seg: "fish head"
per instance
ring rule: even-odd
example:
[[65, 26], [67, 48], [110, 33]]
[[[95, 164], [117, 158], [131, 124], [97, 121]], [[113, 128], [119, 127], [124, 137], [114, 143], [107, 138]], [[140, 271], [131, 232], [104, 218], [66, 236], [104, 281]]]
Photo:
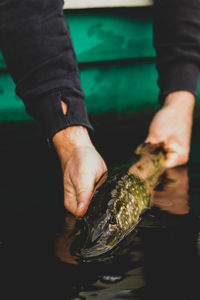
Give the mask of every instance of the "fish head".
[[93, 259], [103, 255], [114, 249], [136, 226], [139, 222], [141, 213], [147, 206], [149, 202], [149, 196], [146, 191], [143, 183], [133, 175], [125, 173], [113, 176], [105, 182], [94, 197], [93, 202], [90, 209], [83, 219], [85, 231], [85, 242], [79, 250], [79, 255], [83, 260]]

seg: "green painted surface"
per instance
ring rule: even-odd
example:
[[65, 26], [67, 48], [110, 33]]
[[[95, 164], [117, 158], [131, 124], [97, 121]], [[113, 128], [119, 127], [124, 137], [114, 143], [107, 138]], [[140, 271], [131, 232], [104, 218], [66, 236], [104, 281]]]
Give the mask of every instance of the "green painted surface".
[[[155, 57], [155, 52], [152, 43], [152, 22], [150, 18], [145, 18], [141, 19], [134, 17], [111, 14], [107, 15], [99, 14], [93, 14], [87, 12], [80, 14], [66, 14], [66, 18], [69, 25], [72, 38], [77, 56], [78, 62], [94, 62], [108, 60], [147, 57]], [[5, 67], [5, 64], [0, 53], [0, 68]]]
[[140, 19], [132, 17], [122, 16], [117, 16], [113, 14], [107, 15], [74, 14], [72, 15], [66, 16], [70, 29], [75, 48], [77, 55], [78, 62], [91, 62], [109, 60], [125, 59], [130, 58], [153, 57], [155, 56], [155, 51], [152, 44], [152, 23], [151, 19]]
[[[64, 12], [69, 25], [77, 57], [79, 63], [87, 63], [107, 61], [115, 61], [133, 58], [146, 58], [155, 56], [154, 50], [152, 44], [152, 23], [150, 17], [136, 17], [134, 11], [129, 14], [119, 13], [115, 11], [107, 13], [92, 13], [89, 11], [69, 13]], [[155, 79], [156, 74], [153, 64], [144, 63], [140, 64], [126, 66], [92, 67], [81, 71], [81, 78], [82, 84], [86, 97], [86, 102], [89, 113], [104, 113], [111, 110], [124, 111], [128, 110], [133, 111], [148, 104], [154, 105], [156, 102], [157, 89]], [[31, 119], [26, 113], [22, 102], [14, 93], [15, 86], [9, 74], [0, 74], [0, 122], [13, 120], [17, 121]], [[0, 68], [5, 68], [6, 66], [1, 53], [0, 54]], [[147, 98], [145, 93], [152, 95]]]
[[[157, 100], [159, 91], [156, 82], [157, 78], [157, 74], [154, 62], [143, 62], [143, 63], [124, 65], [114, 65], [107, 67], [92, 67], [81, 70], [81, 80], [83, 89], [85, 93], [87, 106], [89, 114], [102, 114], [111, 111], [124, 112], [128, 112], [132, 113], [141, 109], [152, 107], [153, 108], [158, 104]], [[0, 122], [26, 120], [31, 119], [25, 111], [23, 103], [15, 94], [14, 90], [15, 86], [9, 74], [0, 74]], [[199, 85], [197, 101], [200, 102], [200, 85]]]
[[[115, 110], [120, 112], [127, 111], [133, 112], [147, 105], [157, 105], [157, 99], [158, 89], [156, 83], [156, 71], [153, 63], [141, 63], [139, 64], [132, 64], [128, 66], [120, 66], [118, 65], [114, 66], [97, 68], [97, 67], [85, 69], [81, 71], [81, 78], [82, 86], [86, 96], [86, 103], [88, 110], [88, 112], [93, 114], [104, 113], [108, 111]], [[15, 95], [14, 90], [15, 86], [9, 74], [0, 74], [0, 121], [22, 120], [31, 119], [25, 112], [24, 106], [21, 100]]]
[[[82, 86], [86, 96], [86, 105], [90, 114], [102, 114], [109, 111], [128, 112], [132, 113], [143, 108], [154, 107], [157, 105], [158, 89], [156, 82], [157, 78], [157, 73], [153, 62], [128, 63], [121, 64], [120, 60], [135, 58], [147, 58], [156, 56], [152, 43], [152, 22], [150, 16], [136, 16], [133, 10], [125, 14], [113, 11], [104, 14], [87, 11], [66, 14], [66, 18], [70, 27], [71, 33], [79, 63], [91, 63], [89, 67], [81, 70], [81, 78]], [[0, 122], [9, 121], [28, 120], [32, 118], [26, 114], [22, 101], [14, 93], [15, 86], [9, 74], [0, 74]], [[5, 68], [5, 64], [0, 52], [0, 68]], [[107, 60], [112, 62], [109, 66], [103, 66], [102, 62]], [[94, 62], [100, 62], [99, 67], [91, 64]], [[200, 89], [199, 87], [198, 98], [200, 101]]]
[[132, 112], [149, 105], [153, 106], [157, 104], [158, 89], [156, 83], [156, 77], [157, 77], [154, 63], [149, 63], [131, 64], [128, 66], [116, 66], [86, 69], [81, 72], [81, 77], [82, 85], [86, 95], [86, 102], [89, 113], [95, 113], [93, 114], [104, 113], [113, 110], [120, 112]]

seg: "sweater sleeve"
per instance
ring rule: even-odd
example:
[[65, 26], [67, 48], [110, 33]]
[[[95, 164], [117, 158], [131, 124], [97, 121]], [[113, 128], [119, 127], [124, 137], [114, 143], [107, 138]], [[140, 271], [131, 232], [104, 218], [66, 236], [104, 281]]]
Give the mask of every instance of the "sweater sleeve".
[[196, 96], [199, 75], [200, 61], [200, 0], [155, 0], [154, 11], [154, 44], [157, 55], [157, 61], [156, 61], [158, 72], [158, 84], [160, 88], [160, 93], [159, 100], [161, 104], [163, 103], [165, 98], [169, 93], [180, 90], [188, 91], [192, 93]]
[[[63, 4], [62, 0], [5, 0], [0, 3], [0, 45], [9, 71], [16, 85], [16, 93], [24, 102], [27, 112], [41, 123], [48, 137], [52, 137], [58, 131], [72, 125], [80, 125], [84, 126], [90, 130], [93, 130], [89, 122], [84, 98], [84, 94], [81, 88], [79, 73], [76, 59], [68, 27], [62, 10]], [[67, 115], [63, 114], [61, 106], [61, 100], [67, 104]]]

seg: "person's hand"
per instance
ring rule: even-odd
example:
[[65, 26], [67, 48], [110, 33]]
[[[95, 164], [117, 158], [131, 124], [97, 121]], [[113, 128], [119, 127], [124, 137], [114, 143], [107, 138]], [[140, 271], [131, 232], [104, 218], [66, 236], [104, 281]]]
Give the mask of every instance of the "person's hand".
[[183, 91], [178, 91], [170, 94], [166, 97], [165, 103], [162, 109], [157, 112], [152, 121], [149, 128], [149, 132], [145, 142], [158, 143], [163, 142], [167, 154], [166, 159], [166, 167], [173, 167], [184, 164], [188, 161], [190, 149], [190, 144], [192, 127], [193, 117], [193, 111], [195, 102], [195, 98], [193, 94], [189, 92]]
[[96, 150], [91, 141], [88, 134], [87, 129], [81, 126], [73, 126], [60, 131], [53, 137], [53, 142], [57, 151], [58, 155], [60, 159], [63, 172], [64, 194], [64, 202], [65, 208], [76, 216], [80, 217], [84, 215], [87, 210], [89, 204], [94, 192], [94, 188], [95, 184], [107, 170], [104, 160], [102, 158]]

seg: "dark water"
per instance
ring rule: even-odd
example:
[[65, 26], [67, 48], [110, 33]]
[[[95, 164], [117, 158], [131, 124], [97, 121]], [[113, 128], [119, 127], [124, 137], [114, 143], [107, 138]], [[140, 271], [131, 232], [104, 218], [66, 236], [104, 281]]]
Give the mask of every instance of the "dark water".
[[[149, 299], [200, 299], [200, 170], [200, 144], [198, 131], [194, 130], [191, 157], [188, 166], [173, 169], [168, 171], [162, 183], [158, 187], [153, 196], [151, 204], [152, 208], [141, 224], [132, 244], [122, 249], [114, 256], [105, 261], [90, 263], [77, 264], [75, 259], [70, 253], [70, 245], [74, 237], [73, 232], [76, 220], [62, 208], [62, 181], [59, 166], [54, 152], [49, 152], [37, 130], [29, 124], [24, 131], [24, 125], [18, 128], [2, 127], [0, 131], [1, 144], [0, 153], [1, 172], [0, 193], [0, 299], [97, 299], [132, 299], [136, 300]], [[145, 129], [140, 131], [140, 135], [137, 134], [138, 128], [122, 127], [115, 127], [106, 130], [98, 128], [95, 142], [98, 148], [105, 158], [109, 166], [124, 164], [131, 158], [133, 150], [143, 139], [145, 135]]]

